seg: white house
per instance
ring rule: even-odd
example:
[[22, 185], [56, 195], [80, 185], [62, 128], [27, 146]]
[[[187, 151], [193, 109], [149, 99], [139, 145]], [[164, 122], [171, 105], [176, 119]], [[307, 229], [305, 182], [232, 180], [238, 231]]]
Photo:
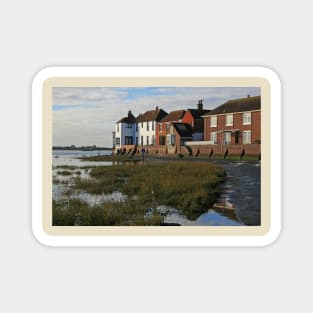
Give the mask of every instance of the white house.
[[135, 144], [136, 123], [136, 119], [134, 115], [133, 115], [131, 111], [129, 111], [127, 116], [123, 118], [116, 122], [115, 127], [115, 147], [120, 149], [122, 145], [131, 145]]
[[156, 137], [157, 123], [168, 114], [165, 111], [161, 109], [157, 106], [154, 110], [148, 111], [144, 113], [139, 115], [136, 120], [135, 145], [139, 145], [144, 146], [154, 145], [156, 141]]

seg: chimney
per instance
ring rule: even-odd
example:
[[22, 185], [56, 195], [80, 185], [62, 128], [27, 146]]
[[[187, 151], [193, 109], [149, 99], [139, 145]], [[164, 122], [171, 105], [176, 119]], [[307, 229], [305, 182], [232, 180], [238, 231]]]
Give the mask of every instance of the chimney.
[[198, 103], [197, 108], [199, 110], [203, 110], [203, 105], [202, 101], [204, 100], [200, 99]]
[[128, 117], [130, 118], [132, 114], [131, 110], [129, 110], [128, 113]]
[[158, 108], [160, 107], [156, 106], [156, 111], [160, 109]]

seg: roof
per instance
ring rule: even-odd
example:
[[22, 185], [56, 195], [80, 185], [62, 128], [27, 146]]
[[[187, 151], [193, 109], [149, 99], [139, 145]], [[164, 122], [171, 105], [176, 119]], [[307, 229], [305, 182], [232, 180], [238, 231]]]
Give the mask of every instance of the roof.
[[183, 117], [185, 113], [185, 110], [176, 110], [171, 112], [160, 121], [163, 122], [167, 122], [180, 121]]
[[210, 112], [212, 110], [207, 110], [201, 109], [203, 110], [195, 109], [187, 109], [195, 119], [199, 119], [203, 117], [202, 116]]
[[261, 106], [261, 97], [259, 96], [253, 96], [255, 97], [250, 97], [238, 99], [230, 100], [221, 105], [204, 115], [204, 116], [220, 114], [224, 114], [231, 113], [249, 111], [260, 110]]
[[180, 136], [181, 137], [192, 137], [192, 132], [193, 134], [192, 127], [189, 125], [191, 124], [177, 122], [173, 122], [172, 124], [177, 132]]
[[167, 115], [167, 114], [168, 113], [163, 110], [156, 107], [156, 109], [154, 110], [147, 111], [144, 113], [139, 115], [136, 119], [137, 122], [154, 121], [158, 121], [158, 122]]
[[122, 118], [118, 121], [115, 123], [135, 123], [136, 121], [136, 119], [134, 115], [130, 112], [129, 111], [128, 116]]

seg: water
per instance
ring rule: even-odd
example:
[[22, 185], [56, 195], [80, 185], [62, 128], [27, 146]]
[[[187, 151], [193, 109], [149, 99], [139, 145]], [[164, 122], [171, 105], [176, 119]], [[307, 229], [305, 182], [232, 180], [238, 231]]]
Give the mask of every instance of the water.
[[[193, 222], [189, 220], [178, 212], [175, 208], [160, 207], [159, 212], [163, 214], [165, 223], [172, 224], [199, 226], [231, 226], [254, 225], [260, 225], [260, 162], [243, 162], [213, 161], [218, 165], [222, 166], [225, 170], [227, 174], [226, 182], [220, 187], [222, 188], [221, 199], [226, 201], [234, 205], [234, 210], [226, 210], [214, 208], [210, 208]], [[127, 201], [127, 196], [117, 192], [110, 194], [95, 195], [80, 191], [66, 195], [66, 192], [70, 187], [73, 182], [73, 178], [78, 177], [82, 179], [90, 179], [89, 173], [91, 169], [83, 168], [89, 166], [111, 166], [113, 162], [95, 161], [81, 161], [78, 157], [85, 156], [110, 155], [112, 152], [107, 150], [99, 151], [85, 151], [53, 150], [53, 178], [59, 180], [53, 184], [53, 199], [60, 199], [65, 197], [79, 199], [87, 202], [91, 205], [96, 205], [105, 202], [116, 202]], [[64, 170], [55, 166], [63, 166], [61, 165], [74, 166], [78, 167], [74, 169], [65, 169], [72, 174], [67, 176], [60, 175], [56, 172]], [[76, 171], [80, 171], [79, 175]]]
[[81, 167], [88, 166], [101, 166], [112, 165], [112, 162], [96, 161], [82, 161], [78, 158], [83, 157], [85, 157], [107, 155], [111, 155], [112, 151], [110, 150], [95, 150], [91, 151], [75, 150], [53, 150], [52, 157], [53, 157], [53, 161], [52, 162], [53, 166], [64, 166], [62, 165], [73, 166]]

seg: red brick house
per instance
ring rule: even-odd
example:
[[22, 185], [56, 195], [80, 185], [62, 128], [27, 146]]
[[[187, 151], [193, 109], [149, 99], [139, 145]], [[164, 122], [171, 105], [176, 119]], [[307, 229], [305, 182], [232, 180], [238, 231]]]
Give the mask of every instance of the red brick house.
[[202, 116], [211, 111], [209, 110], [204, 110], [202, 100], [199, 100], [198, 104], [197, 105], [197, 109], [187, 109], [182, 119], [182, 123], [187, 123], [191, 125], [193, 132], [193, 140], [198, 141], [202, 141], [204, 138], [204, 120]]
[[184, 110], [177, 110], [169, 113], [169, 114], [159, 121], [156, 131], [156, 144], [159, 145], [171, 145], [172, 141], [171, 138], [172, 133], [173, 135], [173, 131], [171, 130], [171, 126], [173, 122], [181, 122], [184, 115], [186, 111]]
[[209, 112], [204, 115], [204, 141], [210, 141], [215, 144], [244, 144], [261, 143], [261, 97], [259, 96], [252, 97], [248, 96], [248, 98], [236, 99], [228, 101]]

